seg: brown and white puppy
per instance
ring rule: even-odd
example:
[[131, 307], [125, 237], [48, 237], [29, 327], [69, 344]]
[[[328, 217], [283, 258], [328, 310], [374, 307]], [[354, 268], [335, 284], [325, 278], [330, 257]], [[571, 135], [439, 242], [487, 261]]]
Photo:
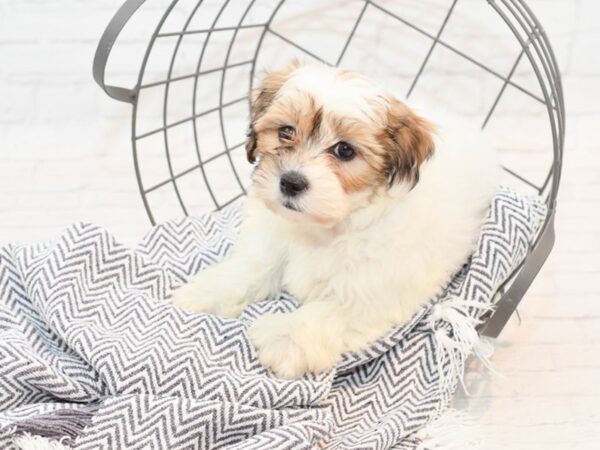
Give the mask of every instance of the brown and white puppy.
[[452, 125], [439, 138], [434, 133], [432, 124], [372, 81], [354, 72], [325, 66], [294, 63], [283, 69], [267, 74], [253, 96], [250, 130], [247, 145], [248, 160], [257, 163], [238, 243], [229, 259], [202, 272], [174, 294], [173, 303], [188, 310], [235, 317], [247, 306], [283, 289], [298, 298], [302, 307], [290, 314], [266, 314], [247, 330], [262, 363], [280, 377], [292, 378], [333, 368], [344, 352], [360, 350], [406, 320], [443, 287], [472, 251], [481, 224], [498, 182], [499, 171], [492, 151], [473, 134]]

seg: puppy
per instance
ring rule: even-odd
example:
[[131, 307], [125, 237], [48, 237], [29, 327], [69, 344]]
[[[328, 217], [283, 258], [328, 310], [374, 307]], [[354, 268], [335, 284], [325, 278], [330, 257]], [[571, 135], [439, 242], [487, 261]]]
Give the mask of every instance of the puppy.
[[266, 75], [252, 97], [251, 122], [246, 150], [249, 162], [257, 162], [245, 208], [245, 217], [235, 249], [228, 260], [204, 270], [174, 294], [172, 303], [184, 309], [236, 318], [247, 305], [285, 289], [302, 304], [291, 314], [263, 314], [248, 330], [248, 336], [257, 349], [260, 361], [279, 377], [289, 379], [334, 368], [344, 352], [359, 350], [405, 321], [437, 293], [466, 261], [472, 250], [498, 182], [499, 170], [492, 151], [475, 136], [451, 126], [437, 137], [432, 124], [370, 80], [348, 70], [296, 63]]

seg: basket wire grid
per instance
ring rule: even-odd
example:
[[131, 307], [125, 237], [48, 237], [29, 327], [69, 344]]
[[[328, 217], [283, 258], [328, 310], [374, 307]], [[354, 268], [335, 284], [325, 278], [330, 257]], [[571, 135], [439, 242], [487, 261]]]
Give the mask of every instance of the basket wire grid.
[[[560, 75], [554, 53], [543, 28], [524, 0], [477, 0], [495, 13], [518, 45], [518, 50], [505, 75], [495, 66], [474, 56], [446, 39], [444, 34], [460, 3], [475, 4], [466, 0], [447, 0], [435, 29], [410, 20], [384, 0], [353, 0], [325, 2], [352, 10], [352, 20], [345, 23], [338, 46], [339, 52], [325, 57], [318, 51], [326, 45], [305, 45], [273, 25], [284, 5], [295, 1], [224, 0], [219, 2], [197, 0], [190, 2], [175, 0], [167, 5], [149, 39], [135, 86], [130, 89], [105, 84], [106, 63], [118, 35], [145, 0], [127, 0], [111, 20], [100, 41], [94, 62], [94, 78], [106, 93], [114, 99], [132, 104], [132, 144], [135, 171], [144, 206], [151, 222], [155, 223], [156, 205], [151, 205], [149, 197], [162, 190], [170, 189], [182, 214], [190, 214], [190, 204], [181, 185], [189, 174], [199, 173], [203, 184], [195, 186], [194, 195], [203, 187], [215, 209], [220, 209], [231, 204], [246, 194], [246, 177], [238, 160], [243, 159], [244, 134], [234, 141], [228, 128], [229, 121], [243, 133], [246, 127], [249, 93], [253, 87], [258, 69], [284, 64], [282, 46], [308, 58], [333, 66], [345, 65], [361, 24], [370, 11], [376, 11], [426, 41], [415, 72], [405, 76], [407, 82], [406, 98], [415, 94], [438, 49], [452, 54], [499, 83], [499, 88], [491, 98], [479, 126], [486, 129], [509, 88], [522, 94], [530, 101], [541, 106], [550, 133], [552, 152], [550, 160], [541, 177], [535, 181], [511, 167], [503, 166], [506, 173], [543, 198], [548, 208], [548, 215], [525, 260], [498, 291], [501, 296], [494, 314], [480, 327], [483, 334], [497, 336], [548, 256], [554, 241], [553, 223], [560, 178], [565, 131], [564, 101]], [[163, 154], [167, 172], [162, 180], [152, 182], [144, 179], [141, 142], [157, 138], [157, 152]], [[193, 136], [186, 145], [193, 149], [195, 160], [180, 170], [176, 166], [174, 132], [190, 124]], [[145, 129], [141, 126], [144, 118], [140, 111], [141, 97], [154, 88], [160, 89], [155, 110], [159, 112], [157, 125]], [[150, 60], [154, 57], [161, 40], [171, 40], [166, 53], [169, 68], [153, 79], [148, 77]], [[216, 116], [210, 131], [220, 139], [222, 149], [207, 156], [200, 121], [210, 116]], [[184, 40], [197, 36], [201, 38], [194, 50], [198, 56], [190, 59], [188, 73], [175, 70], [183, 54]], [[220, 188], [207, 167], [217, 161], [224, 162], [232, 176], [226, 188]], [[183, 82], [192, 82], [192, 90], [184, 94], [182, 113], [173, 119], [171, 104], [177, 85]], [[514, 79], [525, 60], [535, 81], [534, 88]], [[246, 56], [235, 61], [236, 46], [246, 40]], [[241, 106], [245, 109], [233, 121], [228, 118], [229, 110]], [[210, 95], [215, 106], [205, 107], [199, 99], [205, 94]], [[177, 14], [181, 27], [169, 29], [167, 25]], [[277, 42], [270, 54], [265, 45], [267, 39]], [[243, 75], [228, 80], [228, 74], [244, 69]], [[318, 5], [308, 17], [324, 12], [319, 1]], [[214, 75], [215, 85], [207, 87], [204, 81]], [[247, 32], [255, 33], [253, 39], [238, 38]], [[229, 90], [240, 90], [240, 95], [229, 96]], [[224, 60], [215, 65], [211, 58]], [[201, 16], [202, 26], [195, 26]], [[214, 42], [220, 43], [216, 54]], [[262, 67], [258, 61], [265, 55]], [[226, 15], [230, 22], [223, 25]], [[258, 14], [262, 20], [254, 20]]]

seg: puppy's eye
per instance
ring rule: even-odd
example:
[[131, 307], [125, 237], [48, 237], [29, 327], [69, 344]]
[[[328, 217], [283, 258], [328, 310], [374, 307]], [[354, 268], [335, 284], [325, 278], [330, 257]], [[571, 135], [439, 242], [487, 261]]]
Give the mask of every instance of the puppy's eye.
[[343, 161], [347, 161], [351, 160], [355, 157], [356, 153], [354, 149], [347, 143], [343, 141], [340, 141], [331, 148], [331, 152], [339, 159]]
[[280, 128], [278, 132], [280, 140], [285, 141], [290, 141], [294, 139], [295, 138], [296, 130], [291, 126], [284, 126]]

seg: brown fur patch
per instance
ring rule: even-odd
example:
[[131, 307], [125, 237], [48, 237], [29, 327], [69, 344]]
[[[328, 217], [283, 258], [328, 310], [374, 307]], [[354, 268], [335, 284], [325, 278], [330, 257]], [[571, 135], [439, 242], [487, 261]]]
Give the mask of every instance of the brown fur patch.
[[355, 149], [357, 155], [353, 160], [346, 162], [337, 160], [333, 155], [331, 165], [346, 193], [361, 191], [369, 186], [374, 186], [385, 183], [386, 177], [384, 172], [385, 166], [385, 151], [379, 142], [372, 126], [356, 120], [331, 116], [327, 122], [340, 141], [345, 141]]
[[351, 161], [347, 162], [338, 161], [332, 154], [328, 160], [328, 164], [339, 180], [342, 187], [346, 193], [351, 193], [360, 191], [370, 186], [377, 184], [378, 177], [376, 171], [363, 159], [358, 157]]
[[309, 135], [312, 137], [316, 136], [319, 132], [323, 118], [323, 111], [322, 107], [318, 107], [320, 108], [317, 108], [313, 115], [312, 120], [312, 125], [311, 130]]
[[387, 171], [390, 182], [409, 181], [413, 186], [419, 181], [419, 169], [422, 163], [434, 153], [433, 128], [432, 124], [425, 119], [417, 115], [401, 102], [395, 99], [391, 99], [387, 110], [386, 127], [379, 133], [379, 140], [386, 151], [386, 161]]
[[[297, 92], [287, 98], [279, 100], [271, 104], [267, 111], [254, 123], [254, 131], [257, 142], [257, 147], [254, 151], [265, 153], [283, 147], [292, 148], [302, 142], [318, 138], [323, 119], [323, 113], [313, 97], [307, 93]], [[292, 126], [295, 130], [295, 135], [293, 140], [281, 143], [278, 136], [278, 129], [284, 126]]]
[[254, 162], [256, 158], [257, 137], [254, 127], [256, 120], [261, 117], [272, 103], [278, 92], [281, 88], [294, 72], [302, 64], [297, 60], [294, 61], [284, 68], [276, 71], [268, 72], [264, 77], [260, 85], [252, 92], [250, 126], [247, 135], [246, 150], [248, 162]]

